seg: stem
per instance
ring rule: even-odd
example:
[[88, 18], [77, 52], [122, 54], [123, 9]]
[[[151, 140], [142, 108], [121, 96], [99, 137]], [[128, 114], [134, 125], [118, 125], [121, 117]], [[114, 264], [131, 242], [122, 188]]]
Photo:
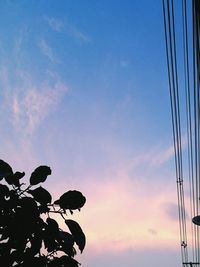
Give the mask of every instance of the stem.
[[65, 214], [65, 212], [61, 211], [54, 211], [50, 210], [49, 212], [54, 213]]
[[65, 215], [65, 212], [61, 213], [60, 214], [65, 221], [65, 218], [63, 214], [64, 213]]
[[29, 190], [32, 186], [33, 185], [29, 185], [27, 188], [20, 192], [21, 193], [17, 196], [20, 196]]

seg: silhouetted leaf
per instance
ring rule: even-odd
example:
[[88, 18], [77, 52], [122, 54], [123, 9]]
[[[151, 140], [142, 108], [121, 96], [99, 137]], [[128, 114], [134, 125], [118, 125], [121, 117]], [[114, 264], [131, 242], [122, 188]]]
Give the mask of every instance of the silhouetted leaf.
[[29, 209], [33, 210], [37, 210], [37, 205], [33, 198], [31, 197], [24, 197], [20, 199], [19, 200], [19, 205], [23, 208], [29, 210]]
[[25, 260], [23, 264], [19, 266], [24, 267], [46, 267], [46, 258], [43, 256], [39, 256], [41, 257], [31, 257]]
[[48, 252], [51, 252], [57, 250], [57, 243], [54, 238], [50, 235], [49, 236], [49, 232], [45, 231], [44, 231], [43, 235], [44, 245]]
[[9, 189], [6, 185], [0, 184], [0, 198], [8, 197], [9, 195]]
[[33, 198], [29, 197], [24, 197], [19, 200], [19, 204], [21, 207], [18, 212], [21, 212], [19, 213], [24, 214], [24, 218], [25, 216], [26, 220], [30, 220], [31, 223], [33, 219], [36, 220], [39, 215], [39, 211], [37, 205], [37, 204], [34, 200]]
[[39, 210], [40, 214], [44, 213], [48, 213], [50, 210], [50, 208], [46, 205], [41, 204], [43, 205], [39, 206]]
[[60, 258], [54, 257], [55, 258], [48, 263], [48, 267], [62, 267], [60, 260]]
[[59, 206], [63, 209], [67, 209], [71, 210], [80, 209], [85, 204], [86, 200], [86, 199], [82, 194], [81, 192], [75, 190], [71, 191], [71, 190], [62, 195], [59, 199], [54, 202], [54, 204], [61, 205]]
[[[10, 237], [8, 243], [10, 247], [18, 250], [24, 250], [26, 246], [27, 242], [27, 238], [26, 238], [23, 233], [22, 235], [22, 230], [20, 233], [20, 231], [14, 232], [14, 230], [11, 234], [10, 232]], [[21, 230], [23, 226], [21, 224]]]
[[50, 167], [46, 166], [40, 166], [38, 167], [37, 167], [31, 175], [30, 179], [30, 183], [31, 185], [35, 185], [41, 182], [44, 182], [47, 178], [47, 176], [51, 174], [51, 170]]
[[18, 263], [22, 262], [24, 254], [23, 251], [15, 250], [13, 251], [12, 252], [10, 256], [10, 258], [11, 258], [13, 262], [17, 262]]
[[50, 262], [48, 263], [48, 267], [62, 267], [62, 263], [60, 262], [60, 258], [56, 257], [53, 257], [55, 258]]
[[[63, 194], [56, 202], [61, 207], [56, 207], [52, 205], [48, 205], [52, 200], [51, 194], [47, 190], [40, 186], [31, 190], [29, 186], [23, 189], [20, 180], [26, 174], [23, 172], [17, 172], [13, 173], [12, 168], [4, 161], [0, 159], [0, 180], [4, 178], [7, 183], [13, 186], [11, 190], [7, 185], [0, 184], [0, 266], [9, 267], [78, 267], [79, 263], [72, 258], [76, 255], [75, 242], [82, 253], [85, 245], [85, 236], [80, 227], [75, 221], [67, 220], [65, 222], [71, 233], [65, 232], [60, 229], [56, 220], [49, 217], [50, 212], [60, 213], [64, 219], [63, 213], [67, 208], [73, 215], [73, 210], [79, 209], [84, 205], [86, 200], [80, 191], [69, 191]], [[47, 176], [51, 173], [51, 169], [46, 166], [40, 166], [34, 170], [30, 178], [30, 186], [35, 185], [46, 180]], [[58, 251], [66, 255], [59, 258], [55, 257]], [[42, 213], [49, 213], [45, 223], [43, 219]]]
[[50, 252], [56, 250], [58, 245], [56, 240], [58, 239], [59, 235], [59, 228], [58, 224], [55, 220], [48, 217], [46, 221], [47, 223], [44, 233], [43, 232], [45, 248], [47, 248], [47, 251]]
[[48, 225], [48, 229], [51, 234], [55, 237], [58, 237], [59, 231], [59, 226], [57, 222], [55, 222], [57, 221], [51, 218], [49, 216], [46, 220], [46, 221]]
[[73, 236], [75, 241], [79, 248], [82, 254], [82, 252], [85, 246], [86, 242], [85, 234], [83, 232], [79, 224], [73, 220], [67, 219], [69, 220], [65, 220], [65, 222]]
[[75, 249], [73, 247], [74, 243], [74, 239], [72, 235], [64, 231], [60, 230], [59, 233], [60, 238], [59, 241], [60, 247], [58, 248], [67, 254], [71, 257], [75, 257], [74, 256], [76, 253]]
[[9, 196], [10, 198], [7, 202], [8, 205], [11, 209], [16, 207], [18, 204], [19, 199], [17, 194], [15, 190], [10, 190], [9, 192]]
[[25, 172], [18, 172], [18, 171], [14, 173], [14, 177], [19, 180], [25, 176]]
[[62, 257], [58, 258], [57, 257], [52, 260], [48, 265], [48, 267], [78, 267], [79, 263], [77, 261], [70, 257], [66, 256], [60, 256]]
[[11, 185], [20, 186], [19, 180], [23, 177], [24, 177], [25, 173], [23, 172], [24, 173], [18, 172], [13, 173], [15, 174], [11, 174], [5, 177], [6, 182]]
[[0, 180], [1, 180], [6, 177], [13, 174], [13, 171], [10, 165], [4, 161], [2, 160], [0, 160]]
[[12, 259], [8, 256], [4, 254], [2, 255], [0, 255], [0, 262], [3, 263], [3, 267], [8, 267], [12, 266]]
[[28, 190], [28, 193], [32, 195], [36, 201], [43, 205], [49, 203], [51, 203], [52, 199], [51, 195], [47, 190], [40, 186], [40, 187], [37, 188], [33, 190]]
[[26, 253], [32, 256], [34, 256], [39, 252], [41, 247], [42, 247], [42, 236], [38, 233], [40, 232], [36, 232], [33, 237], [30, 237], [30, 239], [31, 247], [27, 249], [26, 248]]
[[61, 256], [60, 259], [60, 261], [63, 267], [78, 267], [79, 263], [77, 261], [70, 257], [66, 256]]

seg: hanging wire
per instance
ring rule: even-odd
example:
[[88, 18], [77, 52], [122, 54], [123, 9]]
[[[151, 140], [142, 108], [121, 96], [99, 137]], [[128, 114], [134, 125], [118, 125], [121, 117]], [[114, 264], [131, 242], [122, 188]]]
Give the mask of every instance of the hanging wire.
[[[188, 159], [188, 173], [189, 177], [190, 199], [190, 214], [191, 218], [194, 216], [195, 212], [195, 196], [194, 191], [195, 193], [194, 178], [194, 170], [193, 165], [194, 167], [193, 160], [194, 156], [193, 155], [193, 150], [192, 129], [192, 117], [191, 100], [190, 81], [189, 60], [188, 35], [188, 26], [187, 9], [186, 0], [182, 0], [182, 19], [183, 33], [184, 67], [184, 79], [185, 85], [186, 107], [187, 129], [187, 137]], [[192, 250], [192, 256], [193, 262], [195, 261], [197, 257], [195, 253], [197, 245], [197, 241], [195, 237], [196, 227], [192, 222], [192, 219], [190, 222], [191, 228]]]
[[174, 8], [173, 1], [163, 1], [163, 8], [164, 20], [165, 36], [167, 61], [169, 82], [170, 94], [171, 111], [173, 131], [174, 148], [175, 154], [176, 178], [177, 188], [178, 206], [179, 222], [180, 238], [181, 252], [182, 262], [188, 262], [187, 240], [186, 221], [185, 205], [183, 183], [183, 166], [182, 151], [181, 128], [180, 108], [179, 99], [179, 83], [177, 61], [177, 50], [175, 29]]
[[[200, 192], [199, 188], [200, 184], [199, 179], [200, 175], [199, 174], [200, 169], [199, 168], [199, 163], [200, 155], [199, 157], [200, 150], [199, 133], [200, 135], [199, 126], [200, 128], [199, 117], [200, 119], [199, 112], [199, 87], [198, 76], [199, 66], [198, 61], [199, 47], [198, 42], [199, 44], [199, 29], [198, 31], [199, 8], [198, 1], [193, 1], [193, 79], [194, 101], [194, 117], [195, 129], [194, 133], [195, 141], [195, 170], [196, 182], [195, 186], [196, 190], [196, 203], [195, 216], [199, 214], [199, 192]], [[199, 248], [199, 227], [196, 226], [195, 237], [197, 241], [196, 252], [196, 257], [199, 261], [200, 257]]]
[[[173, 137], [175, 159], [175, 164], [177, 191], [177, 196], [179, 220], [180, 239], [181, 251], [182, 265], [200, 266], [200, 259], [199, 226], [192, 224], [192, 218], [196, 217], [200, 218], [200, 130], [200, 45], [200, 0], [194, 0], [190, 1], [182, 0], [182, 41], [183, 49], [182, 53], [184, 70], [183, 76], [178, 66], [177, 49], [181, 47], [177, 45], [177, 33], [176, 35], [177, 24], [173, 0], [163, 0], [163, 10], [165, 37], [166, 52], [170, 99]], [[183, 168], [183, 154], [186, 155], [185, 151], [183, 152], [182, 140], [182, 122], [180, 106], [180, 93], [185, 96], [185, 108], [187, 140], [187, 163], [184, 160], [184, 164], [189, 164]], [[189, 190], [190, 194], [189, 198], [190, 220], [192, 261], [189, 261], [188, 246], [189, 241], [187, 231], [186, 219], [189, 219], [186, 215], [184, 186], [186, 181], [189, 186]], [[188, 3], [191, 4], [190, 24], [188, 22]], [[185, 92], [180, 85], [180, 79], [184, 79]], [[191, 37], [189, 37], [188, 25], [191, 25]], [[186, 169], [189, 175], [184, 174]], [[191, 49], [189, 49], [189, 42], [191, 45]]]

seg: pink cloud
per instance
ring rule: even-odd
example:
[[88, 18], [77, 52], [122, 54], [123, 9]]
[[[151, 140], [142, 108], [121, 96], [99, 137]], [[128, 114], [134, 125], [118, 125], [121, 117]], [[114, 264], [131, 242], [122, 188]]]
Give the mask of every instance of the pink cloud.
[[[85, 206], [80, 213], [75, 213], [75, 217], [80, 223], [86, 234], [89, 246], [94, 248], [97, 251], [107, 250], [108, 249], [112, 251], [123, 251], [128, 249], [155, 248], [159, 248], [160, 246], [168, 248], [177, 246], [179, 238], [178, 222], [173, 220], [167, 216], [166, 212], [163, 208], [163, 206], [169, 198], [176, 203], [176, 192], [170, 187], [161, 188], [160, 193], [156, 195], [151, 194], [148, 196], [141, 193], [145, 187], [145, 184], [136, 184], [128, 179], [127, 177], [116, 177], [116, 179], [112, 179], [105, 181], [102, 183], [93, 179], [93, 183], [89, 178], [87, 184], [83, 184], [81, 190], [87, 196], [87, 201]], [[152, 231], [157, 233], [152, 235]], [[154, 229], [151, 231], [148, 229]]]

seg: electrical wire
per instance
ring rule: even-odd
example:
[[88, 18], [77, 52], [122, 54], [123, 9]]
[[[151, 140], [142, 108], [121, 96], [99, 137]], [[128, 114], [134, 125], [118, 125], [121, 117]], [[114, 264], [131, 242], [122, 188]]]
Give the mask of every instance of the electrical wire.
[[[181, 26], [177, 23], [177, 18], [175, 12], [173, 0], [162, 0], [163, 11], [165, 38], [167, 65], [170, 99], [172, 126], [175, 160], [175, 167], [177, 191], [177, 195], [179, 222], [180, 240], [182, 265], [200, 266], [200, 239], [199, 226], [192, 224], [192, 218], [196, 216], [200, 216], [200, 134], [200, 0], [192, 0], [190, 1], [182, 0], [182, 43], [183, 49], [182, 54], [184, 70], [182, 75], [178, 64], [177, 49], [181, 50], [177, 43], [177, 36], [176, 29]], [[187, 226], [188, 215], [186, 211], [184, 186], [186, 181], [189, 185], [189, 207], [190, 211], [191, 239], [191, 243], [192, 261], [189, 261], [189, 257], [188, 248], [189, 242]], [[185, 94], [185, 108], [187, 143], [187, 162], [184, 160], [184, 165], [188, 164], [188, 166], [183, 166], [183, 160], [186, 156], [185, 147], [183, 152], [183, 133], [182, 135], [183, 122], [180, 105], [180, 94], [183, 95], [183, 91]], [[190, 24], [188, 21], [188, 2], [191, 8], [190, 19]], [[180, 87], [182, 77], [185, 91]], [[190, 32], [191, 36], [189, 37], [188, 24], [191, 25]], [[187, 169], [188, 175], [185, 174]]]
[[[182, 0], [182, 34], [183, 56], [184, 73], [183, 75], [178, 67], [177, 49], [181, 47], [177, 45], [177, 37], [176, 35], [177, 23], [173, 0], [163, 0], [163, 10], [165, 37], [166, 52], [168, 76], [170, 97], [171, 114], [172, 122], [173, 137], [175, 160], [175, 166], [177, 190], [177, 195], [181, 249], [182, 265], [188, 264], [192, 266], [196, 265], [200, 265], [199, 227], [191, 223], [193, 217], [199, 215], [200, 209], [199, 201], [200, 193], [200, 89], [200, 5], [200, 1], [196, 0], [190, 1], [192, 13], [190, 14], [191, 24], [191, 29], [192, 37], [188, 37], [188, 18], [186, 0]], [[183, 96], [183, 91], [180, 86], [180, 79], [183, 77], [184, 81], [185, 93], [185, 111], [187, 130], [187, 160], [188, 166], [183, 168], [183, 153], [185, 157], [185, 151], [183, 151], [182, 130], [183, 129], [180, 104], [180, 92]], [[187, 222], [184, 187], [185, 181], [189, 184], [190, 199], [189, 197], [191, 234], [192, 244], [192, 261], [189, 262], [188, 247]], [[188, 175], [183, 171], [188, 168]], [[189, 41], [192, 48], [189, 50]], [[190, 54], [192, 57], [192, 62], [190, 59]], [[190, 82], [193, 78], [193, 83]]]

